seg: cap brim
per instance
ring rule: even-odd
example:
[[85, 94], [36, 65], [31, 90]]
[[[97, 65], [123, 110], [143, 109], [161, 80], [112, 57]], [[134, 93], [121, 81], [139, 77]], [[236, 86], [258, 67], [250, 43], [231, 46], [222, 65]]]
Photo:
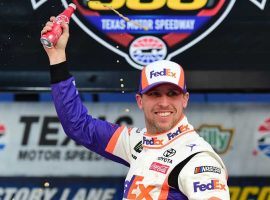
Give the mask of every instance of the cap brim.
[[171, 82], [169, 82], [163, 81], [165, 82], [160, 82], [152, 84], [148, 86], [139, 92], [141, 93], [139, 94], [144, 94], [150, 90], [160, 85], [165, 84], [170, 84], [176, 86], [184, 93], [186, 93], [186, 89], [182, 88], [178, 85]]

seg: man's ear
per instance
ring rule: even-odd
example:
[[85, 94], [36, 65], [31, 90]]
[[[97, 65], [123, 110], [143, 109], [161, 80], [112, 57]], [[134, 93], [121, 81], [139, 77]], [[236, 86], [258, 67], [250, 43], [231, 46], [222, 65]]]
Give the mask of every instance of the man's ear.
[[136, 94], [136, 98], [137, 104], [140, 109], [142, 109], [142, 95], [140, 94]]
[[186, 108], [188, 106], [189, 94], [187, 91], [184, 95], [183, 93], [183, 108]]

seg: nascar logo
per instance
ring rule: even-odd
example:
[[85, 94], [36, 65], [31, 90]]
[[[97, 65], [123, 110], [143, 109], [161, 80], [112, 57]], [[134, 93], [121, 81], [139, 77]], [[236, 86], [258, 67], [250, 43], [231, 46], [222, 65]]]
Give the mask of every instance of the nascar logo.
[[209, 172], [221, 174], [221, 169], [217, 167], [211, 166], [199, 166], [201, 167], [196, 167], [194, 171], [194, 174], [204, 173], [205, 172]]

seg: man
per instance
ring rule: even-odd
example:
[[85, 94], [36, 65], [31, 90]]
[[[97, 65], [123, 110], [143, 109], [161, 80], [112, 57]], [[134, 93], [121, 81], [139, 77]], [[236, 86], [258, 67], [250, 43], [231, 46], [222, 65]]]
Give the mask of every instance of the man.
[[[174, 199], [181, 200], [185, 199], [196, 200], [225, 200], [230, 199], [227, 183], [227, 174], [226, 169], [221, 159], [205, 141], [199, 136], [188, 122], [183, 112], [188, 103], [189, 95], [186, 89], [184, 71], [178, 64], [165, 60], [152, 63], [144, 68], [141, 73], [141, 81], [136, 98], [138, 106], [144, 113], [146, 129], [128, 128], [90, 117], [81, 101], [76, 88], [74, 79], [68, 71], [65, 50], [69, 35], [69, 28], [67, 24], [62, 24], [63, 32], [56, 46], [50, 49], [44, 48], [49, 57], [53, 98], [57, 113], [66, 134], [77, 142], [89, 149], [107, 158], [130, 167], [125, 181], [123, 199], [159, 200]], [[53, 16], [40, 33], [51, 31]]]

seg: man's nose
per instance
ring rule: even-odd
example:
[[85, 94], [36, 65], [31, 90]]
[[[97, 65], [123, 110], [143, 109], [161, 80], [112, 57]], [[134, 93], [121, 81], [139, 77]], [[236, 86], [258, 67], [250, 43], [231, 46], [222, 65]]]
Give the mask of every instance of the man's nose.
[[169, 99], [166, 95], [162, 95], [159, 99], [159, 103], [158, 101], [159, 106], [161, 106], [165, 107], [169, 105]]

